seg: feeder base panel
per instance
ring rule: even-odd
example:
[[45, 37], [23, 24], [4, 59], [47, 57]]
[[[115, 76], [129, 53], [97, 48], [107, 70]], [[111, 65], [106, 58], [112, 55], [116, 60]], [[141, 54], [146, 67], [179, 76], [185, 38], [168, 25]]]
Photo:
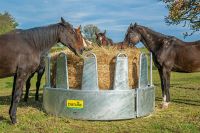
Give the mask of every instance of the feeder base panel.
[[135, 90], [134, 89], [130, 90], [112, 90], [104, 91], [106, 90], [101, 91], [81, 90], [77, 90], [57, 88], [44, 88], [43, 101], [43, 105], [46, 112], [57, 116], [62, 116], [71, 118], [75, 119], [92, 120], [113, 120], [128, 119], [135, 118], [136, 116], [135, 94]]

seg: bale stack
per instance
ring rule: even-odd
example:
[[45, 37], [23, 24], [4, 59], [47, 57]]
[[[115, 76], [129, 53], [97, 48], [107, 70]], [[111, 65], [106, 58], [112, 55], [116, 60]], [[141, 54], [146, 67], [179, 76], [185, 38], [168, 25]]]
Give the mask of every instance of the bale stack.
[[[98, 75], [99, 88], [103, 90], [107, 90], [112, 88], [113, 86], [114, 77], [115, 67], [116, 56], [120, 53], [124, 53], [128, 55], [129, 79], [129, 84], [130, 88], [136, 88], [138, 84], [139, 60], [140, 51], [136, 47], [124, 49], [122, 50], [117, 49], [117, 47], [102, 47], [94, 46], [91, 52], [95, 53], [96, 57], [97, 57]], [[80, 89], [81, 87], [81, 82], [83, 70], [83, 59], [77, 56], [68, 49], [61, 51], [67, 54], [67, 60], [68, 70], [69, 82], [70, 88], [76, 88]], [[52, 74], [53, 79], [52, 82], [55, 82], [55, 65], [54, 65], [56, 58], [59, 53], [57, 51], [56, 53], [52, 53], [52, 58], [53, 68], [52, 66], [53, 76]]]

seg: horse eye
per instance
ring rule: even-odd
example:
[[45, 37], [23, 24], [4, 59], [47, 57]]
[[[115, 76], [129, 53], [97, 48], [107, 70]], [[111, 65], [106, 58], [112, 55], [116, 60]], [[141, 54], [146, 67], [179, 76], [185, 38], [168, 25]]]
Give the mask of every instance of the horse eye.
[[74, 29], [70, 30], [71, 35], [72, 34], [75, 33]]

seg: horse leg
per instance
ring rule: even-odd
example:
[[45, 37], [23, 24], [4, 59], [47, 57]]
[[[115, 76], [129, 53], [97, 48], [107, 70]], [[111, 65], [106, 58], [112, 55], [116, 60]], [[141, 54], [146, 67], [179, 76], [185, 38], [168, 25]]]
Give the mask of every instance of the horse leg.
[[[15, 90], [16, 80], [17, 74], [15, 74], [13, 80], [13, 85], [12, 92], [12, 96], [11, 101], [13, 101], [13, 98]], [[11, 114], [11, 107], [9, 110], [9, 114]], [[13, 106], [13, 102], [11, 102], [11, 106]]]
[[164, 96], [165, 92], [164, 94], [164, 88], [163, 75], [162, 69], [158, 69], [159, 74], [161, 83], [162, 94], [163, 100], [164, 102]]
[[169, 91], [170, 87], [170, 71], [168, 71], [168, 70], [164, 68], [163, 71], [163, 80], [164, 90], [164, 94], [163, 101], [164, 99], [162, 107], [165, 108], [167, 108], [169, 104], [170, 100], [170, 95]]
[[32, 73], [31, 76], [29, 76], [28, 80], [26, 82], [26, 92], [24, 97], [24, 101], [27, 102], [29, 96], [29, 92], [31, 84], [31, 80], [34, 75], [34, 73]]
[[29, 75], [29, 74], [24, 71], [23, 70], [23, 69], [18, 68], [17, 73], [14, 78], [14, 84], [16, 84], [12, 86], [14, 86], [12, 94], [11, 105], [9, 111], [9, 113], [12, 124], [14, 124], [18, 121], [16, 121], [16, 116], [17, 106], [20, 100], [23, 89], [23, 86], [26, 80]]
[[38, 101], [39, 97], [39, 91], [41, 80], [45, 70], [45, 67], [44, 67], [40, 69], [39, 68], [38, 72], [36, 85], [36, 89], [35, 100]]

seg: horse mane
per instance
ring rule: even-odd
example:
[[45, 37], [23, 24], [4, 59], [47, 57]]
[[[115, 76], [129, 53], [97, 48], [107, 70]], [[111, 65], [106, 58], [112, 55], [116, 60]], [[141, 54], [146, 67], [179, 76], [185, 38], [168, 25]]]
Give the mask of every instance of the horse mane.
[[163, 34], [155, 31], [147, 27], [139, 25], [136, 25], [140, 28], [143, 28], [147, 30], [149, 30], [147, 31], [155, 35], [156, 36], [162, 37], [168, 39], [172, 39], [172, 40], [177, 42], [178, 44], [185, 43], [190, 43], [198, 45], [200, 45], [200, 40], [199, 40], [192, 42], [186, 42], [174, 36], [168, 35]]
[[166, 35], [159, 32], [153, 30], [147, 27], [141, 25], [137, 25], [137, 27], [146, 29], [147, 30], [154, 35], [157, 36], [164, 38], [174, 38], [179, 39], [174, 36]]
[[108, 41], [112, 42], [113, 44], [113, 40], [110, 38], [106, 37]]
[[38, 49], [42, 50], [46, 48], [49, 44], [56, 43], [54, 42], [59, 40], [57, 40], [58, 36], [58, 31], [63, 27], [59, 24], [61, 23], [57, 23], [57, 24], [48, 25], [48, 26], [39, 27], [31, 28], [32, 29], [20, 30], [22, 29], [15, 31], [18, 32], [19, 32], [25, 40], [29, 42], [29, 44], [37, 48]]

